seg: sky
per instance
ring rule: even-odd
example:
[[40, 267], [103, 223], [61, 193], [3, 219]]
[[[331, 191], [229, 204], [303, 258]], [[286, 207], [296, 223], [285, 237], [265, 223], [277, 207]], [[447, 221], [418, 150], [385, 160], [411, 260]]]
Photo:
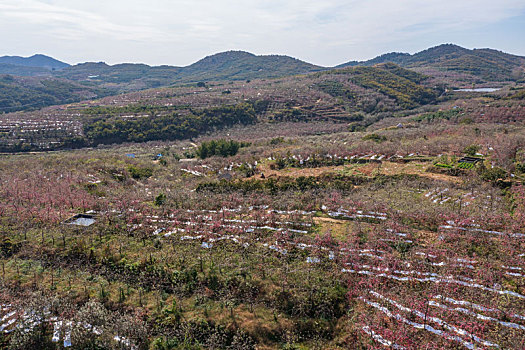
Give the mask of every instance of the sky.
[[112, 64], [128, 62], [161, 65], [185, 66], [214, 53], [230, 50], [241, 50], [259, 54], [279, 54], [292, 56], [321, 66], [332, 66], [353, 60], [364, 60], [392, 51], [413, 53], [444, 43], [454, 43], [467, 48], [491, 48], [525, 56], [525, 0], [245, 0], [0, 0], [0, 55], [14, 55], [29, 56], [40, 52], [71, 64], [90, 61]]

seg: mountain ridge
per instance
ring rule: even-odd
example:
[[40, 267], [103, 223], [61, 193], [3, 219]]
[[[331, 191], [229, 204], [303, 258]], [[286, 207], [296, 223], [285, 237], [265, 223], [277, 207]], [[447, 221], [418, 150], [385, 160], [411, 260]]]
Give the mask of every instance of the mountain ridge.
[[390, 62], [397, 64], [403, 67], [416, 70], [431, 75], [433, 70], [450, 73], [449, 75], [459, 74], [470, 76], [474, 82], [490, 81], [515, 81], [525, 78], [525, 57], [507, 53], [499, 50], [485, 48], [479, 49], [469, 49], [453, 44], [442, 44], [413, 54], [397, 52], [387, 53], [366, 61], [350, 61], [337, 66], [337, 68], [342, 68], [350, 66], [372, 66], [378, 64]]
[[[391, 63], [415, 72], [421, 73], [432, 78], [425, 83], [429, 86], [467, 87], [481, 84], [502, 86], [510, 82], [519, 83], [525, 82], [525, 57], [509, 54], [493, 49], [469, 49], [453, 44], [443, 44], [413, 54], [398, 52], [387, 53], [366, 61], [351, 61], [335, 67], [322, 67], [286, 55], [257, 55], [244, 51], [226, 51], [207, 56], [187, 66], [181, 67], [164, 65], [160, 66], [151, 66], [139, 63], [123, 63], [112, 65], [101, 62], [87, 62], [52, 70], [51, 65], [59, 61], [44, 55], [35, 55], [28, 58], [21, 58], [17, 56], [5, 56], [0, 62], [0, 73], [16, 76], [56, 78], [58, 82], [71, 83], [75, 85], [82, 85], [89, 89], [103, 89], [105, 94], [116, 94], [162, 87], [201, 83], [244, 81], [259, 79], [272, 79], [361, 66], [365, 67]], [[32, 67], [39, 64], [49, 67]], [[71, 86], [65, 86], [66, 90], [71, 90]], [[20, 64], [14, 65], [5, 61]]]
[[358, 66], [370, 66], [390, 62], [431, 76], [442, 75], [449, 79], [471, 83], [515, 81], [525, 79], [525, 57], [489, 48], [469, 49], [453, 44], [441, 44], [413, 54], [401, 52], [390, 52], [365, 61], [351, 61], [332, 67], [319, 66], [287, 55], [256, 55], [247, 51], [233, 50], [216, 53], [205, 57], [189, 65], [181, 67], [168, 65], [155, 66], [139, 63], [122, 63], [111, 65], [101, 62], [86, 62], [73, 65], [69, 65], [48, 56], [38, 54], [25, 58], [18, 56], [0, 56], [0, 74], [9, 74], [23, 76], [39, 76], [48, 75], [84, 83], [100, 85], [115, 89], [119, 92], [131, 91], [176, 84], [196, 83], [201, 81], [244, 80], [263, 78], [276, 78], [333, 69]]

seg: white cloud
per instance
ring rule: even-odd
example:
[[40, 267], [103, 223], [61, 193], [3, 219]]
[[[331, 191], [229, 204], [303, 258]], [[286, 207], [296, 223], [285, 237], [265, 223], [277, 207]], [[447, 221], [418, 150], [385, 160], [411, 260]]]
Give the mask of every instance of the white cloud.
[[1, 0], [0, 5], [0, 31], [12, 31], [10, 38], [4, 38], [2, 47], [7, 51], [16, 39], [26, 41], [27, 50], [32, 50], [31, 45], [61, 51], [57, 53], [74, 61], [82, 61], [97, 57], [113, 62], [134, 60], [152, 63], [188, 64], [206, 54], [229, 49], [243, 49], [258, 53], [275, 53], [288, 54], [326, 65], [339, 63], [354, 58], [365, 59], [382, 49], [397, 44], [408, 45], [409, 49], [428, 45], [428, 36], [443, 37], [448, 33], [471, 30], [484, 25], [503, 21], [525, 10], [525, 2], [521, 0], [396, 0], [286, 0], [151, 0], [147, 1], [137, 0]]
[[28, 26], [43, 26], [56, 37], [64, 39], [80, 38], [85, 35], [97, 35], [120, 40], [132, 40], [151, 39], [163, 34], [154, 28], [149, 26], [143, 26], [130, 23], [125, 25], [117, 24], [103, 15], [95, 12], [89, 12], [63, 6], [56, 5], [51, 1], [23, 0], [4, 0], [0, 5], [0, 18], [4, 18], [8, 20], [12, 20], [23, 23]]

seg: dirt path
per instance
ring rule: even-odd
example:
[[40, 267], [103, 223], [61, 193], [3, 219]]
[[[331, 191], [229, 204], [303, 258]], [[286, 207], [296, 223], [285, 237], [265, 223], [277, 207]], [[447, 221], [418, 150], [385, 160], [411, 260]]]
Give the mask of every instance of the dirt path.
[[322, 222], [328, 222], [332, 223], [343, 224], [348, 223], [348, 220], [337, 219], [325, 217], [314, 217], [313, 220], [316, 224], [318, 224]]
[[425, 172], [430, 163], [421, 163], [417, 162], [405, 163], [384, 162], [380, 164], [376, 163], [358, 164], [350, 164], [342, 166], [329, 166], [314, 168], [288, 168], [280, 170], [275, 170], [266, 165], [259, 166], [261, 174], [255, 175], [249, 179], [260, 179], [263, 173], [265, 178], [280, 177], [289, 177], [296, 178], [302, 176], [319, 176], [328, 173], [345, 173], [350, 175], [373, 176], [378, 174], [389, 175], [399, 175], [403, 174], [410, 175], [416, 175], [435, 180], [456, 183], [462, 182], [462, 178], [448, 175]]

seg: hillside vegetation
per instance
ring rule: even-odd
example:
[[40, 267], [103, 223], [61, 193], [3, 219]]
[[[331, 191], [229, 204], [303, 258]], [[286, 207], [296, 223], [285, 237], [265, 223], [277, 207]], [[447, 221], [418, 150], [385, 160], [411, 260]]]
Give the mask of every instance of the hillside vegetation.
[[430, 73], [431, 70], [435, 70], [450, 73], [450, 78], [454, 77], [453, 73], [467, 75], [473, 78], [475, 82], [522, 81], [525, 77], [525, 58], [490, 49], [477, 49], [471, 50], [455, 45], [449, 44], [445, 44], [422, 51], [412, 55], [404, 53], [391, 53], [382, 55], [368, 61], [359, 62], [353, 61], [340, 66], [370, 66], [382, 63], [392, 62], [407, 68], [416, 69]]
[[417, 106], [434, 102], [437, 97], [436, 92], [419, 84], [425, 79], [425, 77], [392, 64], [379, 65], [375, 68], [369, 67], [359, 67], [353, 68], [350, 72], [352, 76], [350, 79], [355, 83], [363, 87], [373, 89], [390, 97], [395, 99], [398, 104], [403, 108], [413, 108]]
[[8, 75], [4, 75], [0, 77], [0, 112], [11, 112], [21, 110], [33, 110], [52, 105], [64, 104], [107, 95], [103, 89], [86, 87], [75, 83], [52, 78], [33, 78], [21, 79]]
[[55, 74], [60, 77], [77, 81], [87, 81], [91, 83], [115, 88], [124, 91], [137, 90], [174, 84], [179, 84], [214, 81], [237, 80], [247, 80], [261, 78], [273, 78], [307, 73], [324, 69], [286, 56], [257, 56], [243, 51], [230, 51], [207, 57], [187, 67], [180, 67], [164, 66], [152, 67], [142, 64], [122, 64], [111, 66], [104, 63], [87, 63], [69, 67]]
[[[192, 138], [215, 130], [240, 124], [275, 122], [309, 122], [327, 120], [338, 123], [359, 122], [363, 124], [386, 117], [392, 112], [411, 109], [434, 102], [440, 92], [423, 85], [428, 78], [420, 74], [391, 64], [375, 67], [364, 67], [335, 70], [285, 78], [268, 80], [241, 81], [234, 83], [196, 84], [183, 87], [154, 89], [111, 97], [85, 105], [81, 104], [68, 107], [65, 111], [51, 113], [54, 119], [75, 121], [83, 126], [57, 138], [56, 131], [27, 134], [17, 127], [11, 126], [13, 131], [3, 139], [3, 150], [19, 150], [58, 149], [62, 147], [80, 147], [114, 143], [177, 140]], [[62, 90], [67, 92], [75, 86], [67, 84]], [[65, 95], [63, 99], [70, 98], [69, 102], [74, 102], [73, 96]], [[38, 115], [30, 114], [31, 120], [38, 120]], [[368, 117], [365, 121], [363, 111]]]
[[[111, 65], [101, 62], [90, 62], [70, 66], [47, 56], [37, 55], [28, 58], [0, 56], [0, 74], [8, 74], [16, 76], [44, 76], [60, 78], [64, 82], [85, 85], [87, 89], [102, 88], [109, 94], [114, 94], [170, 86], [179, 86], [198, 83], [205, 84], [229, 81], [233, 82], [281, 78], [323, 71], [330, 71], [334, 69], [314, 65], [288, 56], [268, 55], [258, 56], [244, 51], [229, 51], [209, 56], [195, 63], [185, 67], [163, 66], [150, 66], [143, 64], [123, 64]], [[447, 44], [438, 46], [412, 55], [404, 53], [389, 53], [364, 62], [349, 62], [335, 68], [362, 66], [367, 67], [389, 63], [394, 63], [398, 66], [382, 67], [401, 77], [406, 78], [414, 83], [444, 87], [470, 87], [474, 84], [494, 84], [501, 86], [510, 82], [522, 82], [525, 76], [525, 58], [489, 49], [470, 50], [454, 45]], [[413, 102], [398, 93], [378, 84], [365, 86], [395, 97], [399, 103], [402, 99], [405, 106], [414, 106]], [[424, 81], [415, 72], [421, 73], [434, 79]], [[426, 97], [424, 92], [419, 98], [422, 102]], [[367, 82], [354, 80], [359, 85]], [[400, 66], [407, 69], [401, 71]]]

